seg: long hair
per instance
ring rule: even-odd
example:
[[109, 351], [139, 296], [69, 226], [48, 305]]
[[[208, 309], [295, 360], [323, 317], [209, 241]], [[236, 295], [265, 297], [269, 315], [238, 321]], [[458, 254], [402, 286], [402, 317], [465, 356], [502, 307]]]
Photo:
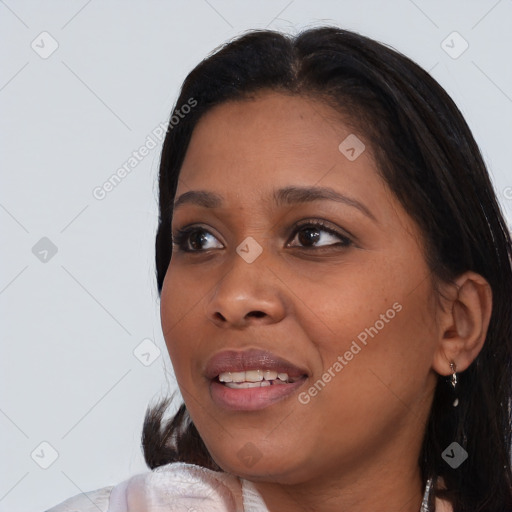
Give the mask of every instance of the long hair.
[[[459, 377], [457, 409], [451, 406], [452, 397], [446, 377], [439, 376], [419, 460], [423, 480], [442, 477], [447, 489], [433, 488], [434, 495], [449, 500], [456, 512], [499, 512], [512, 510], [511, 440], [512, 352], [512, 241], [479, 149], [464, 118], [450, 97], [430, 75], [401, 53], [361, 35], [334, 27], [323, 27], [303, 31], [295, 37], [265, 30], [250, 31], [220, 47], [195, 67], [185, 79], [172, 115], [180, 114], [178, 123], [170, 121], [162, 151], [159, 178], [159, 223], [156, 238], [156, 274], [159, 294], [172, 256], [171, 234], [172, 208], [181, 167], [193, 130], [202, 115], [214, 106], [232, 100], [242, 100], [265, 90], [314, 98], [332, 107], [369, 139], [382, 177], [421, 230], [425, 244], [426, 260], [436, 282], [449, 282], [465, 271], [472, 270], [483, 276], [492, 288], [493, 308], [485, 343], [477, 358]], [[195, 463], [214, 470], [220, 470], [209, 454], [184, 405], [169, 421], [162, 418], [171, 400], [166, 399], [154, 406], [148, 406], [143, 428], [142, 441], [146, 463], [151, 468], [177, 461]], [[469, 453], [468, 459], [455, 470], [442, 459], [442, 453], [455, 440]]]

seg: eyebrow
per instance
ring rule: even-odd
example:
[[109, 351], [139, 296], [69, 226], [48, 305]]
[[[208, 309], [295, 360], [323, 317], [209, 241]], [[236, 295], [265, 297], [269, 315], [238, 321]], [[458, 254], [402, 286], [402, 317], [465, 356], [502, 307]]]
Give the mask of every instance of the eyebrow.
[[[303, 187], [292, 186], [280, 189], [274, 192], [273, 197], [274, 201], [277, 206], [297, 204], [311, 202], [319, 200], [329, 200], [342, 203], [358, 209], [368, 217], [377, 223], [377, 220], [370, 210], [362, 203], [355, 199], [339, 193], [330, 188], [324, 187]], [[223, 204], [223, 200], [222, 196], [212, 192], [201, 190], [195, 190], [186, 192], [179, 196], [174, 203], [173, 207], [174, 211], [186, 204], [192, 204], [206, 208], [220, 208]]]

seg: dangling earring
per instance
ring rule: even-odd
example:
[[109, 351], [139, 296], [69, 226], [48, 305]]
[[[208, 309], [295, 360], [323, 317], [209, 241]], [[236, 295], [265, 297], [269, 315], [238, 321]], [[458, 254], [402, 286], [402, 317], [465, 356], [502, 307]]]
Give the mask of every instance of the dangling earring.
[[[456, 389], [457, 381], [456, 366], [454, 362], [450, 363], [450, 368], [452, 371], [451, 384], [453, 388], [454, 394]], [[455, 397], [455, 399], [453, 403], [453, 407], [457, 407], [459, 403], [459, 401], [457, 397]]]

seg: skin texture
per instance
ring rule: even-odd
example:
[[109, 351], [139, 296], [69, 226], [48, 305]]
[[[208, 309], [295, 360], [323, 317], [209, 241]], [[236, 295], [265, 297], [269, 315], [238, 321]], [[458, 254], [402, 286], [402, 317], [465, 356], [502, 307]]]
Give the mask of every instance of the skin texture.
[[[450, 360], [462, 371], [475, 359], [484, 342], [491, 309], [491, 290], [483, 278], [470, 272], [458, 277], [454, 285], [442, 285], [443, 300], [436, 300], [419, 229], [378, 174], [365, 133], [356, 133], [367, 149], [352, 162], [337, 147], [353, 131], [331, 108], [314, 99], [263, 92], [252, 99], [222, 104], [207, 112], [194, 131], [180, 175], [176, 198], [190, 190], [208, 190], [224, 197], [222, 207], [208, 208], [187, 203], [174, 212], [172, 232], [193, 225], [203, 230], [202, 252], [186, 253], [175, 245], [161, 295], [162, 328], [180, 389], [193, 420], [214, 460], [226, 471], [255, 482], [270, 511], [419, 511], [423, 489], [417, 462], [438, 374], [450, 376]], [[308, 379], [296, 394], [258, 411], [228, 411], [212, 402], [208, 380], [202, 375], [209, 358], [225, 349], [266, 349], [308, 370]], [[349, 204], [325, 200], [276, 207], [272, 198], [273, 191], [288, 186], [329, 187], [364, 204], [373, 218]], [[299, 402], [297, 393], [307, 391], [347, 352], [358, 335], [381, 320], [384, 324], [353, 358], [306, 404]], [[299, 220], [320, 220], [352, 241], [348, 245], [322, 227], [312, 228], [317, 240], [294, 228]], [[262, 247], [262, 253], [249, 264], [235, 250], [249, 235]], [[249, 450], [256, 462], [249, 466], [239, 454]], [[395, 305], [395, 315], [386, 322], [381, 317]]]

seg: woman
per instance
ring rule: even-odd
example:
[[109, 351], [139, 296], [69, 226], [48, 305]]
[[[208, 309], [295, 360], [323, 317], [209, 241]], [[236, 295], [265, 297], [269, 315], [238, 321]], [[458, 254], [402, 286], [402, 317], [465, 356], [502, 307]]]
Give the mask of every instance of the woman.
[[[325, 511], [512, 511], [511, 440], [512, 243], [480, 152], [461, 114], [446, 92], [424, 71], [401, 54], [363, 36], [328, 26], [291, 37], [270, 31], [252, 31], [223, 46], [197, 66], [185, 80], [164, 142], [160, 170], [160, 216], [156, 244], [157, 281], [161, 299], [162, 328], [184, 403], [172, 419], [163, 421], [169, 399], [148, 410], [143, 431], [144, 458], [152, 471], [88, 495], [100, 509], [119, 512], [142, 510]], [[85, 502], [71, 499], [51, 511], [86, 510]]]

